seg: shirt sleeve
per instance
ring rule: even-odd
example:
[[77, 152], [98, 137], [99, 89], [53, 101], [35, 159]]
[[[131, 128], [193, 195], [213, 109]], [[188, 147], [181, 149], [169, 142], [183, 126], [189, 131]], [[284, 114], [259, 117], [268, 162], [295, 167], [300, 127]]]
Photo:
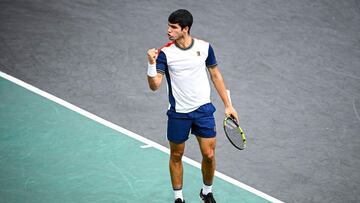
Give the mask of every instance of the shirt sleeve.
[[217, 66], [217, 63], [213, 48], [212, 47], [209, 43], [208, 55], [206, 61], [206, 66], [209, 68]]
[[160, 52], [157, 58], [156, 63], [157, 72], [162, 73], [160, 74], [164, 74], [167, 67], [167, 61], [166, 56], [164, 52], [160, 51]]

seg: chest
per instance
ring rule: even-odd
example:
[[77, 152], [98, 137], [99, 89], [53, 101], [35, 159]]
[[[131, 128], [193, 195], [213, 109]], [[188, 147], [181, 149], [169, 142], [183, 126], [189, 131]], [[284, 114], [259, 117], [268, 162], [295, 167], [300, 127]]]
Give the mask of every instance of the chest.
[[170, 71], [174, 73], [184, 72], [184, 71], [188, 72], [195, 71], [199, 69], [203, 69], [206, 68], [205, 62], [207, 57], [207, 52], [201, 49], [191, 48], [193, 49], [187, 50], [174, 50], [167, 53], [167, 64]]

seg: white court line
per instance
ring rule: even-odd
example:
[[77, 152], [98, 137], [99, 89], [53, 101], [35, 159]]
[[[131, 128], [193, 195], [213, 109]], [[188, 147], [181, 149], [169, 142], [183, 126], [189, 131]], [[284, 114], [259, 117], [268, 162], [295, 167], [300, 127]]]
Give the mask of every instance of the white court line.
[[[33, 86], [20, 80], [5, 73], [0, 70], [0, 76], [28, 90], [44, 97], [65, 107], [82, 115], [99, 123], [115, 130], [119, 132], [155, 148], [163, 152], [168, 154], [170, 153], [169, 149], [159, 144], [139, 135], [121, 127], [104, 119], [97, 116], [74, 105], [66, 101], [48, 93], [39, 89], [39, 88]], [[235, 185], [267, 200], [271, 202], [278, 203], [283, 203], [283, 202], [260, 191], [228, 176], [220, 172], [216, 171], [215, 176]], [[183, 161], [197, 168], [201, 169], [201, 164], [189, 158], [184, 156]]]

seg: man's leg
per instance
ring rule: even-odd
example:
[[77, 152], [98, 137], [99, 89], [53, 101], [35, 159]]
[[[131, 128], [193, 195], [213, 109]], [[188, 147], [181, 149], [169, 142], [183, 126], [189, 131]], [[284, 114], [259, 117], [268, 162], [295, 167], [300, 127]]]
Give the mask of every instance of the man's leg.
[[[183, 180], [183, 172], [182, 157], [184, 153], [185, 146], [185, 142], [180, 144], [177, 144], [173, 142], [169, 141], [170, 145], [170, 157], [169, 164], [171, 180], [173, 189], [174, 189], [175, 195], [176, 197], [176, 192], [177, 190], [181, 191], [182, 190]], [[179, 194], [180, 197], [183, 194]], [[177, 197], [174, 198], [177, 199]], [[183, 199], [182, 196], [181, 199]]]
[[212, 185], [216, 166], [215, 155], [216, 138], [215, 137], [211, 138], [204, 138], [197, 136], [197, 138], [200, 148], [202, 155], [202, 167], [203, 183], [208, 186]]
[[183, 178], [183, 170], [182, 157], [184, 153], [185, 146], [185, 142], [188, 138], [192, 123], [191, 119], [173, 117], [169, 115], [168, 120], [167, 137], [169, 141], [170, 149], [170, 156], [169, 165], [172, 187], [173, 185], [175, 200], [180, 199], [184, 199], [182, 194]]
[[198, 140], [203, 159], [202, 160], [202, 168], [203, 182], [203, 186], [200, 192], [200, 196], [204, 203], [216, 203], [216, 202], [213, 196], [212, 189], [213, 180], [216, 166], [215, 157], [215, 153], [216, 139], [215, 137], [211, 138], [204, 138], [197, 136], [197, 140]]

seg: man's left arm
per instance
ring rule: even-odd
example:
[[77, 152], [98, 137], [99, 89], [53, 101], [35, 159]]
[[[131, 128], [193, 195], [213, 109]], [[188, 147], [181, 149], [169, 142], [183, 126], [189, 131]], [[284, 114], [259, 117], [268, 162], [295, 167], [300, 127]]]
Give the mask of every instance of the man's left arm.
[[239, 120], [236, 110], [233, 107], [231, 102], [228, 97], [225, 84], [222, 75], [216, 65], [215, 67], [210, 67], [208, 68], [211, 78], [212, 81], [218, 93], [224, 104], [225, 108], [225, 115], [228, 116], [232, 115], [238, 122]]

